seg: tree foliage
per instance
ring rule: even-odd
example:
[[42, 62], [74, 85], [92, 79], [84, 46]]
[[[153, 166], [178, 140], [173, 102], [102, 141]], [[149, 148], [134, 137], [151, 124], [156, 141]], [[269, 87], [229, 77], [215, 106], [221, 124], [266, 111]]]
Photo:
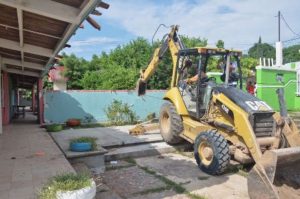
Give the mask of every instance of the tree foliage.
[[244, 56], [241, 60], [241, 67], [243, 76], [246, 77], [252, 75], [252, 71], [255, 71], [255, 68], [258, 64], [258, 59], [253, 58], [248, 56]]
[[87, 71], [81, 81], [84, 89], [90, 89], [94, 90], [101, 89], [108, 90], [129, 89], [134, 89], [135, 87], [136, 82], [138, 78], [138, 71], [134, 68], [127, 69], [123, 67], [119, 66], [116, 65], [116, 66], [109, 68], [101, 70], [93, 71]]
[[[64, 54], [62, 62], [66, 68], [65, 75], [68, 79], [67, 86], [68, 89], [109, 89], [113, 90], [122, 89], [131, 89], [135, 88], [136, 82], [139, 76], [139, 71], [146, 68], [153, 54], [155, 48], [159, 46], [159, 41], [151, 45], [145, 38], [138, 38], [125, 45], [119, 46], [108, 53], [104, 52], [98, 55], [94, 55], [90, 61], [77, 57], [73, 54], [69, 55]], [[259, 57], [275, 58], [275, 48], [266, 43], [262, 43], [261, 37], [258, 42], [253, 45], [249, 50], [249, 56], [243, 56], [241, 60], [241, 64], [243, 76], [248, 76], [258, 63], [257, 62]], [[169, 51], [168, 50], [162, 59], [156, 71], [148, 82], [148, 89], [167, 89], [170, 85], [173, 66], [172, 59]], [[196, 47], [207, 46], [207, 39], [196, 37], [181, 36], [180, 38], [187, 48]], [[300, 52], [299, 54], [300, 45], [296, 45], [284, 49], [285, 62], [291, 62], [300, 60]], [[211, 59], [208, 64], [210, 71], [221, 71], [217, 67], [218, 61], [217, 59]], [[224, 41], [218, 39], [216, 46], [220, 48], [224, 48]]]
[[216, 47], [220, 48], [224, 48], [224, 41], [222, 40], [218, 40], [216, 46]]
[[300, 61], [300, 45], [293, 45], [295, 46], [291, 46], [283, 49], [284, 64], [285, 63]]
[[249, 49], [248, 53], [250, 57], [258, 59], [261, 58], [265, 57], [266, 58], [275, 58], [275, 48], [269, 44], [267, 43], [262, 43], [261, 37], [259, 37], [259, 39], [258, 43], [256, 43]]
[[68, 79], [67, 86], [68, 89], [82, 89], [81, 80], [83, 76], [87, 69], [88, 62], [82, 58], [79, 58], [77, 57], [73, 54], [69, 55], [71, 56], [64, 55], [63, 62], [64, 66], [66, 66], [66, 70], [64, 74]]

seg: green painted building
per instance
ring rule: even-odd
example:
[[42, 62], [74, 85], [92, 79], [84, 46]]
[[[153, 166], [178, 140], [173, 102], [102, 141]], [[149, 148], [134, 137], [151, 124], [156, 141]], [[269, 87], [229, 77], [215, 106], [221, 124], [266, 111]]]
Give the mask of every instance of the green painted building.
[[287, 105], [287, 109], [293, 111], [300, 110], [300, 84], [299, 80], [300, 76], [300, 71], [298, 67], [298, 73], [296, 67], [286, 66], [278, 67], [274, 67], [266, 66], [268, 67], [258, 66], [256, 69], [256, 85], [257, 89], [256, 91], [257, 97], [268, 103], [274, 110], [279, 110], [279, 104], [277, 95], [276, 90], [281, 87], [284, 88], [285, 99]]

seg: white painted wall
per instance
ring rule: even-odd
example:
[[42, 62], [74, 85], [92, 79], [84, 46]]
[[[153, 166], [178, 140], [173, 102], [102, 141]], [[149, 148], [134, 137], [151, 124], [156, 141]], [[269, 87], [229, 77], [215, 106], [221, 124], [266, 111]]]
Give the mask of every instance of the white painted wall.
[[65, 81], [54, 81], [53, 84], [53, 90], [61, 90], [62, 91], [67, 90], [67, 85]]

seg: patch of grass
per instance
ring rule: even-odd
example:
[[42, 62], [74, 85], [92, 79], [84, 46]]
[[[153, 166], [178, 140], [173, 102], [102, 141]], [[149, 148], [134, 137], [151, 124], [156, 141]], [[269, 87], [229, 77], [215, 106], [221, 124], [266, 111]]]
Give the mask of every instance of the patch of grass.
[[[192, 193], [191, 193], [182, 186], [182, 184], [179, 184], [173, 181], [162, 175], [158, 174], [154, 171], [146, 167], [139, 166], [133, 158], [128, 158], [124, 160], [128, 162], [133, 164], [136, 165], [147, 173], [154, 176], [165, 183], [167, 187], [163, 187], [155, 189], [145, 190], [145, 194], [154, 192], [158, 192], [166, 190], [174, 190], [176, 193], [181, 194], [185, 194], [191, 198], [192, 199], [206, 199], [206, 197], [197, 195]], [[141, 192], [140, 193], [141, 195]]]
[[47, 184], [43, 187], [39, 194], [39, 199], [56, 199], [56, 193], [59, 191], [70, 191], [77, 190], [90, 186], [92, 182], [88, 174], [82, 174], [66, 173], [68, 174], [64, 174], [58, 175], [50, 179]]
[[225, 172], [228, 173], [235, 173], [244, 177], [247, 177], [248, 175], [247, 168], [246, 168], [242, 165], [230, 165]]
[[92, 150], [97, 150], [97, 144], [96, 142], [97, 138], [93, 137], [77, 137], [79, 138], [75, 138], [71, 140], [70, 141], [70, 145], [74, 143], [91, 143]]
[[153, 175], [158, 176], [155, 171], [151, 170], [147, 167], [141, 167], [141, 166], [139, 167], [147, 173]]
[[[79, 126], [72, 127], [66, 126], [65, 125], [63, 129], [67, 130], [68, 129], [72, 129], [70, 128], [75, 129], [90, 128], [105, 127], [117, 126], [116, 125], [116, 124], [109, 122], [102, 122], [98, 123], [84, 123]], [[120, 124], [119, 126], [127, 125], [125, 122], [124, 124]]]
[[249, 174], [247, 174], [249, 173], [243, 170], [239, 170], [237, 174], [238, 174], [244, 177], [248, 177]]
[[175, 182], [169, 179], [164, 176], [158, 174], [154, 171], [150, 169], [147, 167], [140, 167], [139, 165], [139, 168], [143, 169], [145, 172], [155, 176], [157, 178], [164, 182], [167, 186], [164, 188], [168, 190], [173, 189], [176, 193], [181, 194], [185, 194], [191, 198], [192, 199], [207, 199], [203, 196], [201, 196], [188, 192], [182, 185]]
[[136, 124], [138, 120], [138, 117], [134, 111], [132, 110], [130, 105], [121, 101], [117, 100], [113, 100], [113, 102], [107, 107], [104, 110], [108, 119], [110, 123], [115, 125], [132, 124]]
[[116, 166], [110, 166], [106, 167], [106, 171], [116, 170], [126, 168], [128, 168], [136, 165], [134, 164], [128, 164], [130, 165]]
[[205, 180], [209, 179], [209, 176], [198, 176], [198, 178], [196, 179], [201, 180]]
[[188, 196], [192, 199], [208, 199], [206, 197], [198, 195], [191, 193], [187, 193]]
[[136, 165], [137, 164], [135, 160], [136, 159], [131, 158], [127, 158], [123, 161], [125, 161], [132, 164]]
[[145, 195], [147, 194], [161, 192], [166, 190], [170, 190], [170, 187], [166, 186], [165, 187], [161, 187], [149, 189], [139, 192], [133, 195]]

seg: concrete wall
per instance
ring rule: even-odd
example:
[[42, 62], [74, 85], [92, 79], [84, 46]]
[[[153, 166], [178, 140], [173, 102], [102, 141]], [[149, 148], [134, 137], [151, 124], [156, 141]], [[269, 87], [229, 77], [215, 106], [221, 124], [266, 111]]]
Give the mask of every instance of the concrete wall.
[[140, 119], [144, 119], [148, 114], [154, 112], [158, 114], [160, 107], [163, 102], [162, 98], [165, 92], [166, 91], [147, 91], [146, 96], [140, 97], [137, 96], [135, 91], [47, 91], [44, 95], [44, 105], [45, 103], [44, 114], [45, 122], [63, 123], [70, 118], [79, 118], [83, 119], [87, 116], [92, 117], [93, 122], [107, 121], [106, 115], [104, 109], [110, 105], [114, 99], [119, 100], [130, 105], [132, 108], [140, 118]]

